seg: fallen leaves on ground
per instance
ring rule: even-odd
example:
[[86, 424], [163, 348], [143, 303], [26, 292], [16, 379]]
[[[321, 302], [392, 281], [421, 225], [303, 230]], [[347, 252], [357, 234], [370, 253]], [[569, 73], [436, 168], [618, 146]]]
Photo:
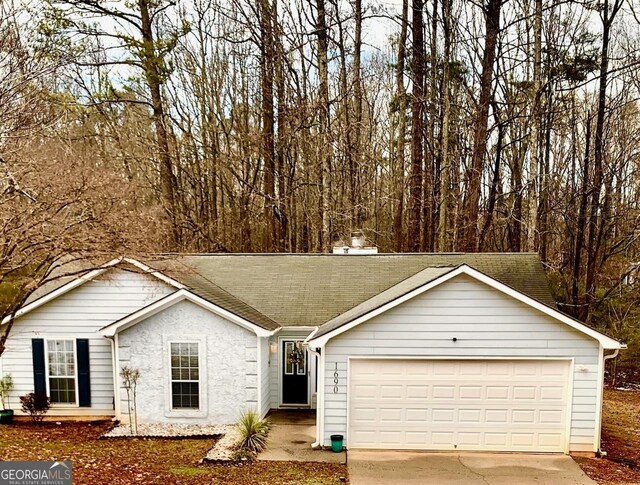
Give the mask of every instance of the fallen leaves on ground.
[[575, 457], [576, 461], [589, 476], [600, 484], [611, 485], [640, 484], [640, 391], [623, 391], [606, 389], [604, 395], [602, 441], [602, 449], [607, 452], [607, 456], [602, 458], [585, 458]]
[[26, 421], [17, 421], [11, 425], [0, 425], [0, 460], [71, 460], [73, 467], [74, 483], [95, 485], [104, 484], [122, 485], [131, 484], [200, 484], [204, 483], [248, 485], [260, 484], [271, 485], [326, 485], [344, 483], [339, 479], [346, 476], [346, 467], [342, 465], [298, 462], [256, 462], [225, 464], [199, 464], [200, 460], [213, 445], [212, 439], [149, 439], [137, 438], [115, 439], [98, 439], [101, 435], [111, 427], [112, 423], [107, 421], [89, 422], [62, 421], [58, 424], [48, 421], [39, 426]]

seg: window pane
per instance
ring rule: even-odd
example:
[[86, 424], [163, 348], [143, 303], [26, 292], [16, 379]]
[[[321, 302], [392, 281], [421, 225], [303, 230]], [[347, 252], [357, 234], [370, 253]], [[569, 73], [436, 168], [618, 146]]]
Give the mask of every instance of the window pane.
[[172, 408], [188, 408], [195, 409], [199, 408], [199, 383], [181, 382], [174, 382], [172, 385]]
[[194, 343], [171, 343], [171, 352], [172, 408], [179, 409], [199, 409], [199, 368], [198, 345]]
[[286, 358], [285, 373], [287, 375], [292, 375], [293, 373], [294, 366], [292, 358], [292, 353], [294, 346], [294, 342], [285, 342], [285, 354]]
[[75, 391], [75, 379], [71, 378], [50, 378], [49, 382], [50, 388], [50, 399], [52, 403], [68, 403], [75, 404], [76, 400]]
[[306, 351], [302, 350], [302, 362], [298, 363], [297, 366], [297, 374], [300, 375], [305, 375], [306, 373], [306, 362], [307, 358]]

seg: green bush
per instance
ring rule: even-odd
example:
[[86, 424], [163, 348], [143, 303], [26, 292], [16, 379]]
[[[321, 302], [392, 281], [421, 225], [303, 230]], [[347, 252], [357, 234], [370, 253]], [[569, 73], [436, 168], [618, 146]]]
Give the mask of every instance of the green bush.
[[269, 429], [269, 424], [268, 420], [259, 418], [258, 414], [255, 411], [251, 410], [242, 413], [236, 424], [236, 426], [241, 436], [241, 440], [239, 444], [240, 451], [255, 453], [262, 451], [266, 446], [266, 442]]

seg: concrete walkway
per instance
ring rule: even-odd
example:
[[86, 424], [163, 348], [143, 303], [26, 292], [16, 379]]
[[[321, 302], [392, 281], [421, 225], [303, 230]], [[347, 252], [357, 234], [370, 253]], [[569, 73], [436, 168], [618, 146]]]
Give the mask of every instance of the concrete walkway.
[[430, 484], [447, 485], [542, 485], [592, 485], [596, 483], [588, 478], [571, 457], [564, 455], [545, 455], [481, 453], [435, 453], [351, 450], [348, 454], [348, 464], [349, 480], [352, 485], [426, 485]]
[[312, 450], [311, 445], [315, 440], [315, 411], [296, 410], [288, 411], [277, 410], [270, 413], [268, 417], [272, 425], [269, 435], [266, 450], [258, 455], [258, 460], [275, 461], [298, 461], [344, 463], [346, 458], [345, 453], [334, 453], [330, 451]]

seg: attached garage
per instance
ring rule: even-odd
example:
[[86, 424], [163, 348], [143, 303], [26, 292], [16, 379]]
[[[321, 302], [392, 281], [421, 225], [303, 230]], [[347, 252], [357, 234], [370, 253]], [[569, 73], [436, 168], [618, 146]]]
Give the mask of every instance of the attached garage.
[[319, 368], [324, 370], [324, 379], [320, 379], [317, 431], [317, 445], [329, 446], [333, 434], [343, 435], [347, 448], [571, 453], [599, 451], [604, 360], [623, 345], [548, 305], [467, 266], [455, 268], [429, 268], [320, 327], [308, 340], [308, 345], [320, 354]]
[[523, 360], [369, 359], [350, 359], [349, 371], [348, 414], [348, 433], [350, 448], [396, 449], [567, 452], [569, 413], [571, 407], [570, 376], [572, 364], [570, 360]]

